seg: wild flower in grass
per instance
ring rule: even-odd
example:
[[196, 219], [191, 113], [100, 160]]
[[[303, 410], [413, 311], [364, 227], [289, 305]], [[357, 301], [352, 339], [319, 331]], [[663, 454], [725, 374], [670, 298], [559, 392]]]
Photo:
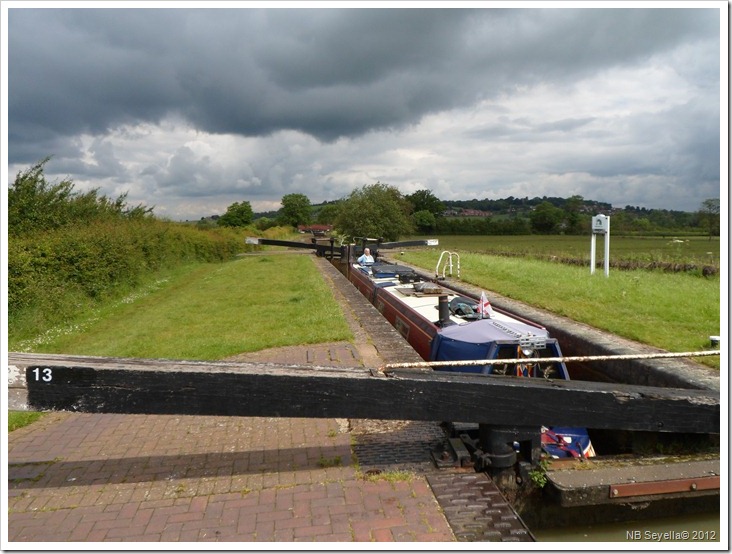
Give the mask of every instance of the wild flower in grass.
[[99, 317], [91, 317], [83, 322], [79, 322], [74, 324], [54, 327], [47, 330], [43, 333], [31, 339], [19, 342], [18, 347], [18, 352], [33, 352], [38, 346], [51, 343], [56, 340], [62, 337], [82, 332], [86, 330], [92, 323], [98, 321]]
[[[84, 332], [100, 319], [100, 309], [93, 309], [85, 320], [76, 322], [68, 325], [60, 325], [49, 329], [33, 338], [18, 342], [17, 351], [27, 353], [37, 350], [39, 346], [52, 343], [60, 338]], [[160, 289], [168, 282], [168, 279], [160, 279], [145, 287], [127, 296], [110, 306], [116, 308], [123, 304], [131, 304]]]
[[164, 284], [168, 282], [168, 278], [158, 280], [146, 287], [129, 295], [122, 299], [117, 303], [112, 306], [115, 307], [121, 304], [131, 304], [155, 291], [159, 290]]

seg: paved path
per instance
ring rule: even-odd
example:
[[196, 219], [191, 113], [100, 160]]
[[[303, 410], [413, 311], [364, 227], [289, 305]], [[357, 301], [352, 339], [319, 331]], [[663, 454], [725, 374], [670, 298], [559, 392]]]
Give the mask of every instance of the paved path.
[[9, 541], [451, 541], [454, 537], [424, 477], [418, 476], [403, 482], [367, 481], [360, 476], [351, 454], [351, 437], [338, 420], [181, 416], [54, 414], [36, 424], [12, 433], [9, 439]]
[[[244, 541], [452, 541], [456, 540], [424, 476], [418, 473], [403, 481], [369, 480], [362, 476], [352, 447], [357, 438], [345, 420], [228, 417], [75, 414], [55, 413], [9, 435], [8, 541]], [[404, 351], [404, 345], [387, 340], [389, 332], [378, 326], [378, 313], [372, 324], [380, 329], [375, 341], [370, 331], [371, 312], [334, 279], [334, 290], [355, 333], [356, 345], [341, 343], [268, 351], [237, 357], [242, 360], [372, 367]], [[329, 280], [333, 278], [323, 260], [317, 260]]]

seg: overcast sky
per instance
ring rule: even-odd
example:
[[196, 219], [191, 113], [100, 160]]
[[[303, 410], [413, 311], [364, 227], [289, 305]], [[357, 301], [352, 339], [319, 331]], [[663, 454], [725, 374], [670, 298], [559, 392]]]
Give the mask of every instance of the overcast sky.
[[726, 108], [721, 113], [720, 82], [726, 88], [726, 63], [721, 75], [721, 44], [726, 45], [727, 2], [692, 3], [704, 9], [632, 9], [628, 3], [591, 9], [591, 3], [545, 10], [528, 3], [519, 8], [445, 9], [251, 9], [244, 4], [226, 3], [231, 9], [195, 9], [164, 3], [173, 9], [100, 9], [103, 4], [80, 3], [92, 9], [46, 8], [29, 9], [10, 1], [7, 8], [8, 177], [51, 155], [45, 172], [53, 180], [71, 178], [80, 190], [98, 188], [111, 197], [127, 192], [129, 203], [155, 206], [155, 214], [173, 219], [193, 219], [224, 212], [232, 202], [248, 200], [256, 212], [278, 208], [283, 194], [304, 193], [315, 203], [342, 198], [355, 188], [378, 181], [398, 187], [405, 195], [426, 188], [442, 200], [577, 195], [622, 207], [626, 205], [696, 211], [704, 199], [720, 197], [720, 162], [726, 167]]

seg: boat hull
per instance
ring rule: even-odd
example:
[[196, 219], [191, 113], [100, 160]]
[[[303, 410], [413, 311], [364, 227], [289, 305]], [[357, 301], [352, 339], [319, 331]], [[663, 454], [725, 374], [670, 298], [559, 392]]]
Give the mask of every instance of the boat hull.
[[372, 302], [377, 309], [410, 344], [415, 351], [426, 361], [430, 360], [431, 345], [439, 329], [435, 324], [427, 320], [420, 315], [398, 303], [385, 290], [376, 288], [374, 292], [374, 298]]

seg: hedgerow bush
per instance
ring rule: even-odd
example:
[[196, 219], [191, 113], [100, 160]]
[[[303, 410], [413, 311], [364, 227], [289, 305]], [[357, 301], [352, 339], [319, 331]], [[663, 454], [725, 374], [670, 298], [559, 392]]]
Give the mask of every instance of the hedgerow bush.
[[114, 202], [96, 192], [80, 194], [74, 192], [72, 183], [49, 184], [42, 175], [45, 161], [20, 174], [9, 190], [8, 291], [8, 319], [11, 335], [20, 321], [25, 328], [40, 331], [50, 326], [73, 319], [77, 313], [106, 298], [134, 288], [156, 271], [192, 262], [223, 262], [245, 249], [243, 238], [231, 229], [202, 230], [192, 226], [159, 220], [153, 217], [150, 209], [139, 206], [129, 209], [122, 196]]
[[153, 220], [139, 222], [99, 222], [83, 226], [68, 226], [60, 230], [10, 238], [8, 253], [8, 308], [10, 314], [39, 302], [51, 290], [68, 288], [80, 291], [91, 299], [100, 299], [121, 286], [133, 288], [146, 273], [194, 261], [217, 262], [228, 260], [243, 249], [243, 242], [235, 233], [222, 230], [201, 231], [191, 226]]

